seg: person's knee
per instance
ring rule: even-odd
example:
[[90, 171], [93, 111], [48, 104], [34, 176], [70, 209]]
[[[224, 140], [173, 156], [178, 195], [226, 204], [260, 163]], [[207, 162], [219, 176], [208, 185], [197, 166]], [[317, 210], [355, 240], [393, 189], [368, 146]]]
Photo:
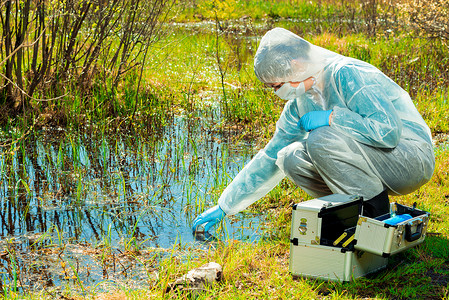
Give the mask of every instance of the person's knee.
[[310, 132], [307, 141], [307, 152], [314, 162], [315, 161], [325, 159], [329, 157], [331, 151], [335, 151], [335, 149], [339, 149], [338, 145], [343, 142], [334, 131], [334, 130], [328, 127], [320, 127]]
[[276, 162], [281, 169], [287, 176], [291, 177], [297, 170], [302, 168], [305, 162], [309, 160], [306, 156], [307, 156], [304, 145], [301, 143], [294, 143], [281, 150], [277, 162]]
[[284, 158], [283, 164], [283, 168], [285, 173], [288, 177], [292, 177], [295, 169], [297, 168], [298, 159], [295, 155], [295, 150], [288, 152]]
[[357, 146], [354, 140], [329, 127], [320, 127], [310, 133], [307, 141], [306, 148], [308, 154], [315, 165], [323, 167], [333, 163], [333, 161], [338, 160], [350, 161], [359, 156], [360, 150]]

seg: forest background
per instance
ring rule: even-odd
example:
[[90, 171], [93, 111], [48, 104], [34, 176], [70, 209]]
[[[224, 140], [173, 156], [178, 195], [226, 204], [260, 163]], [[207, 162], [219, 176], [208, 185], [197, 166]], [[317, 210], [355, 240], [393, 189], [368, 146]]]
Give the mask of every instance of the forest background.
[[[256, 244], [244, 242], [218, 243], [206, 251], [196, 251], [188, 261], [171, 254], [150, 266], [159, 276], [148, 276], [148, 288], [132, 289], [122, 286], [109, 293], [83, 286], [81, 292], [69, 289], [57, 292], [21, 290], [16, 283], [2, 285], [4, 298], [26, 297], [35, 298], [49, 297], [117, 299], [123, 297], [142, 299], [150, 297], [184, 298], [189, 294], [165, 293], [167, 284], [190, 269], [213, 259], [224, 266], [224, 281], [206, 288], [198, 297], [245, 298], [357, 299], [362, 298], [391, 299], [440, 299], [449, 297], [449, 221], [448, 155], [449, 105], [449, 0], [411, 1], [365, 0], [342, 1], [324, 0], [319, 1], [199, 0], [180, 1], [170, 0], [79, 0], [59, 1], [29, 0], [14, 1], [2, 0], [0, 4], [1, 16], [0, 75], [0, 146], [3, 162], [0, 166], [2, 172], [16, 165], [15, 154], [26, 151], [31, 140], [55, 130], [63, 131], [65, 136], [152, 136], [156, 138], [180, 116], [199, 123], [206, 116], [217, 119], [211, 130], [220, 134], [221, 139], [229, 143], [250, 143], [255, 150], [263, 147], [273, 133], [275, 124], [284, 103], [255, 78], [252, 60], [260, 39], [267, 30], [279, 26], [291, 30], [314, 44], [373, 64], [409, 92], [416, 106], [431, 129], [434, 140], [437, 165], [433, 178], [427, 185], [412, 194], [394, 198], [399, 202], [411, 205], [416, 201], [419, 208], [430, 212], [429, 236], [421, 246], [392, 257], [388, 268], [377, 275], [346, 284], [293, 278], [288, 273], [288, 259], [291, 204], [309, 198], [286, 180], [251, 210], [267, 212], [267, 228], [262, 239]], [[25, 174], [21, 173], [10, 184], [18, 191], [21, 185], [25, 194], [30, 193]], [[190, 207], [190, 218], [210, 204], [197, 198]], [[83, 198], [82, 184], [63, 192]], [[209, 191], [215, 198], [226, 185], [226, 179]], [[134, 249], [130, 255], [138, 257], [140, 249]]]

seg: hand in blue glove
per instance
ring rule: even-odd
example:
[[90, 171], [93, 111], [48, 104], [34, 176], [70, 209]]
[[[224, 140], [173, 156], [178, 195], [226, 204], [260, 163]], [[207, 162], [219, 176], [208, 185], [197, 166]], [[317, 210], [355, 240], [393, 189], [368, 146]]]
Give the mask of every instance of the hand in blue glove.
[[300, 119], [298, 123], [298, 127], [305, 130], [309, 132], [310, 131], [323, 126], [329, 126], [330, 124], [329, 116], [331, 115], [332, 111], [333, 110], [328, 110], [326, 111], [312, 111], [307, 113], [303, 116]]
[[207, 232], [213, 226], [218, 223], [223, 219], [226, 214], [224, 212], [218, 205], [215, 206], [207, 210], [200, 215], [194, 220], [192, 228], [193, 232], [196, 232], [198, 226], [202, 224], [207, 223], [204, 228], [204, 231]]

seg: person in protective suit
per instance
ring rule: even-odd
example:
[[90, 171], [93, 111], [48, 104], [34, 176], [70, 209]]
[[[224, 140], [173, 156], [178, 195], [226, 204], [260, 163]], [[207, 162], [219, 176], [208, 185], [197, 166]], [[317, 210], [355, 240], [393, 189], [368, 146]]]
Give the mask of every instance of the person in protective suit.
[[312, 44], [285, 29], [276, 28], [267, 32], [262, 38], [254, 59], [255, 76], [267, 85], [274, 88], [276, 94], [287, 102], [277, 123], [275, 133], [270, 141], [238, 174], [222, 194], [217, 205], [205, 211], [194, 220], [192, 230], [196, 230], [199, 225], [205, 224], [204, 231], [208, 230], [225, 216], [238, 213], [268, 193], [286, 176], [311, 196], [319, 197], [331, 194], [361, 195], [367, 200], [387, 189], [389, 195], [402, 195], [412, 192], [424, 184], [432, 177], [435, 161], [430, 130], [414, 105], [408, 93], [375, 67], [363, 61], [343, 56]]

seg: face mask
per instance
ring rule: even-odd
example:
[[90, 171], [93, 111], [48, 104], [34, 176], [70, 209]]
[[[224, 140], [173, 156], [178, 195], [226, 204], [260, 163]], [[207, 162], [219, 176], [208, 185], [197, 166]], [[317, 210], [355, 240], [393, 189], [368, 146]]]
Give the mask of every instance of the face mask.
[[275, 94], [284, 100], [292, 100], [299, 97], [305, 93], [305, 89], [304, 82], [300, 82], [298, 86], [296, 88], [291, 86], [290, 82], [285, 82], [276, 92], [275, 90]]

